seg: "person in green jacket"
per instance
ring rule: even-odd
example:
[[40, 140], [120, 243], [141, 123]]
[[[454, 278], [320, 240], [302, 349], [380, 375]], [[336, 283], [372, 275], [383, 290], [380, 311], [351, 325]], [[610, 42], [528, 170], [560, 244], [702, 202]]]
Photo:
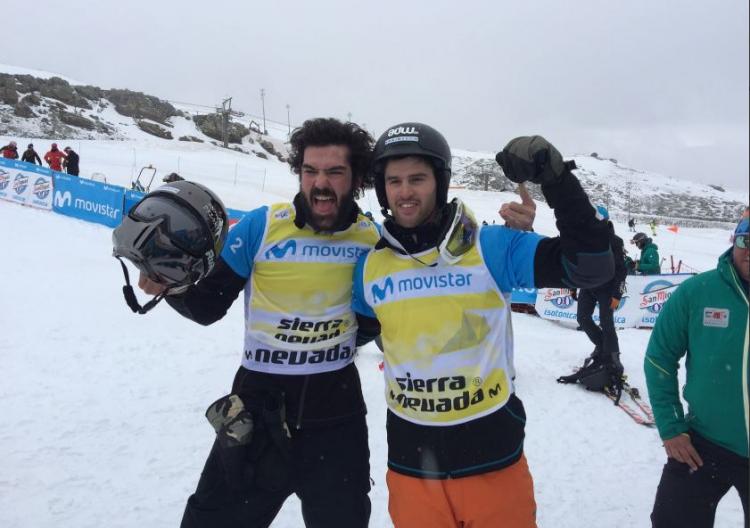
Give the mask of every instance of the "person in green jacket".
[[659, 274], [661, 272], [660, 265], [660, 257], [658, 251], [658, 246], [652, 242], [652, 238], [641, 232], [635, 234], [631, 241], [641, 252], [640, 258], [636, 263], [636, 270], [638, 274], [649, 275]]
[[[738, 225], [733, 236], [733, 247], [720, 256], [716, 269], [702, 273], [682, 283], [665, 304], [657, 320], [648, 345], [644, 365], [647, 385], [657, 427], [668, 457], [657, 491], [651, 519], [653, 528], [677, 527], [712, 528], [717, 503], [733, 486], [739, 491], [744, 511], [745, 526], [748, 527], [748, 415], [750, 411], [748, 400], [748, 281], [750, 277], [750, 251], [748, 247], [748, 219], [743, 219]], [[686, 380], [683, 393], [689, 412], [685, 415], [679, 393], [677, 371], [682, 356], [686, 356]]]

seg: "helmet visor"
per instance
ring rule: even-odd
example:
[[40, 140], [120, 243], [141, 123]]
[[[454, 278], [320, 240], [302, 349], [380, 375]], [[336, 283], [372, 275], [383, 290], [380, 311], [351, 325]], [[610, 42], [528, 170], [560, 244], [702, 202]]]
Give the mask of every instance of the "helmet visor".
[[129, 216], [134, 220], [151, 223], [156, 220], [160, 220], [164, 223], [159, 230], [163, 237], [168, 238], [174, 245], [194, 256], [202, 256], [211, 246], [210, 235], [199, 217], [180, 205], [174, 200], [159, 196], [150, 196], [141, 201], [130, 211]]
[[196, 270], [203, 261], [200, 257], [190, 255], [184, 250], [178, 247], [160, 231], [164, 219], [157, 219], [148, 223], [137, 222], [128, 217], [113, 232], [114, 255], [123, 257], [128, 259], [150, 279], [158, 283], [174, 285], [192, 283], [198, 279], [199, 274]]

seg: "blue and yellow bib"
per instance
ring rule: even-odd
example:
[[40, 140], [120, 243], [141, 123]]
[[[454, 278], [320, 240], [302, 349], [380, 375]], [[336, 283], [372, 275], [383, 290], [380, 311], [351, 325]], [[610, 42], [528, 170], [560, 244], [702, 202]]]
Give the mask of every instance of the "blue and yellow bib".
[[[363, 296], [381, 324], [385, 358], [386, 397], [389, 408], [397, 415], [412, 422], [427, 425], [450, 425], [465, 422], [491, 413], [505, 404], [513, 390], [509, 372], [509, 357], [512, 347], [509, 307], [484, 262], [476, 244], [457, 264], [428, 267], [389, 248], [373, 251], [367, 256], [363, 269]], [[438, 259], [435, 249], [415, 256], [428, 265]]]
[[[333, 233], [315, 233], [308, 225], [301, 229], [294, 225], [295, 211], [293, 204], [283, 203], [253, 211], [231, 230], [222, 256], [235, 271], [249, 277], [245, 290], [245, 340], [242, 365], [250, 370], [281, 374], [311, 374], [341, 369], [353, 360], [357, 328], [355, 316], [351, 308], [352, 274], [358, 257], [372, 248], [379, 238], [376, 226], [363, 215], [347, 230]], [[258, 222], [264, 209], [265, 222]], [[258, 228], [264, 223], [262, 233]]]

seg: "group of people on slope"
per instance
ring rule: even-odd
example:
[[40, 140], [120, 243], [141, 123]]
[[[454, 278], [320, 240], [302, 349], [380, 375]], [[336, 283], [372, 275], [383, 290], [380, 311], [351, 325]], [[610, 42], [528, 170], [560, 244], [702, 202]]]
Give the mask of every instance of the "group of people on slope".
[[[61, 152], [58, 148], [57, 143], [52, 143], [50, 149], [43, 158], [49, 168], [55, 171], [62, 172], [75, 176], [79, 176], [79, 156], [71, 147], [67, 146]], [[20, 157], [21, 161], [35, 164], [42, 165], [42, 160], [39, 155], [34, 149], [34, 145], [30, 143]], [[9, 159], [19, 159], [18, 149], [15, 141], [10, 141], [7, 145], [3, 146], [0, 150], [2, 157]]]
[[[511, 226], [478, 225], [466, 203], [447, 197], [452, 168], [450, 147], [439, 131], [420, 123], [402, 123], [389, 128], [376, 142], [358, 125], [320, 118], [307, 121], [290, 136], [290, 164], [301, 185], [292, 203], [277, 203], [250, 211], [229, 233], [223, 245], [227, 217], [216, 214], [217, 198], [192, 182], [176, 182], [137, 203], [114, 233], [115, 256], [132, 258], [140, 268], [139, 288], [156, 297], [143, 308], [131, 297], [130, 308], [143, 313], [163, 298], [180, 314], [206, 326], [220, 319], [244, 290], [245, 326], [243, 356], [229, 395], [210, 406], [207, 416], [218, 433], [194, 494], [187, 500], [182, 527], [268, 527], [290, 494], [299, 497], [306, 527], [367, 527], [371, 510], [366, 408], [354, 359], [356, 348], [378, 337], [383, 351], [387, 415], [389, 512], [396, 528], [537, 526], [533, 482], [523, 451], [526, 415], [513, 383], [513, 338], [509, 297], [513, 288], [553, 287], [610, 288], [615, 272], [611, 225], [599, 217], [572, 171], [576, 164], [564, 161], [558, 150], [539, 135], [511, 140], [495, 158], [511, 181], [537, 183], [556, 217], [560, 235], [552, 238], [516, 228], [510, 216], [503, 217]], [[747, 428], [743, 428], [740, 368], [723, 373], [723, 383], [734, 385], [732, 407], [721, 406], [722, 420], [732, 424], [732, 435], [745, 434], [744, 448], [733, 440], [728, 445], [743, 462], [747, 482]], [[162, 219], [192, 203], [190, 213], [211, 227], [211, 236], [187, 240]], [[360, 211], [354, 199], [373, 185], [386, 221], [379, 227]], [[214, 242], [202, 257], [178, 256], [167, 242], [191, 243], [207, 238]], [[663, 481], [668, 500], [689, 512], [697, 506], [688, 491]], [[682, 406], [676, 391], [653, 403], [658, 419]], [[660, 431], [665, 441], [690, 430], [690, 414], [669, 419], [678, 425]], [[718, 332], [713, 338], [733, 360], [742, 355], [742, 346], [733, 340], [724, 343]], [[730, 326], [747, 322], [747, 296], [734, 306]], [[671, 376], [676, 368], [665, 360], [653, 360]], [[654, 526], [678, 526], [655, 519]]]

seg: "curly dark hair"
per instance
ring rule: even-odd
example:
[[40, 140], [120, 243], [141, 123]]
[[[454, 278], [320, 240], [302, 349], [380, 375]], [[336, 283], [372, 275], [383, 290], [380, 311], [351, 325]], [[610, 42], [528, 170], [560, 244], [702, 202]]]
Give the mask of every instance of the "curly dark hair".
[[309, 146], [318, 146], [341, 145], [349, 148], [349, 163], [351, 167], [353, 178], [359, 179], [359, 186], [355, 191], [355, 197], [360, 197], [363, 190], [373, 186], [373, 179], [369, 169], [374, 142], [373, 137], [365, 130], [356, 124], [349, 122], [345, 123], [333, 118], [314, 118], [306, 121], [292, 132], [290, 139], [290, 149], [289, 164], [293, 172], [299, 175], [303, 161], [305, 149]]

